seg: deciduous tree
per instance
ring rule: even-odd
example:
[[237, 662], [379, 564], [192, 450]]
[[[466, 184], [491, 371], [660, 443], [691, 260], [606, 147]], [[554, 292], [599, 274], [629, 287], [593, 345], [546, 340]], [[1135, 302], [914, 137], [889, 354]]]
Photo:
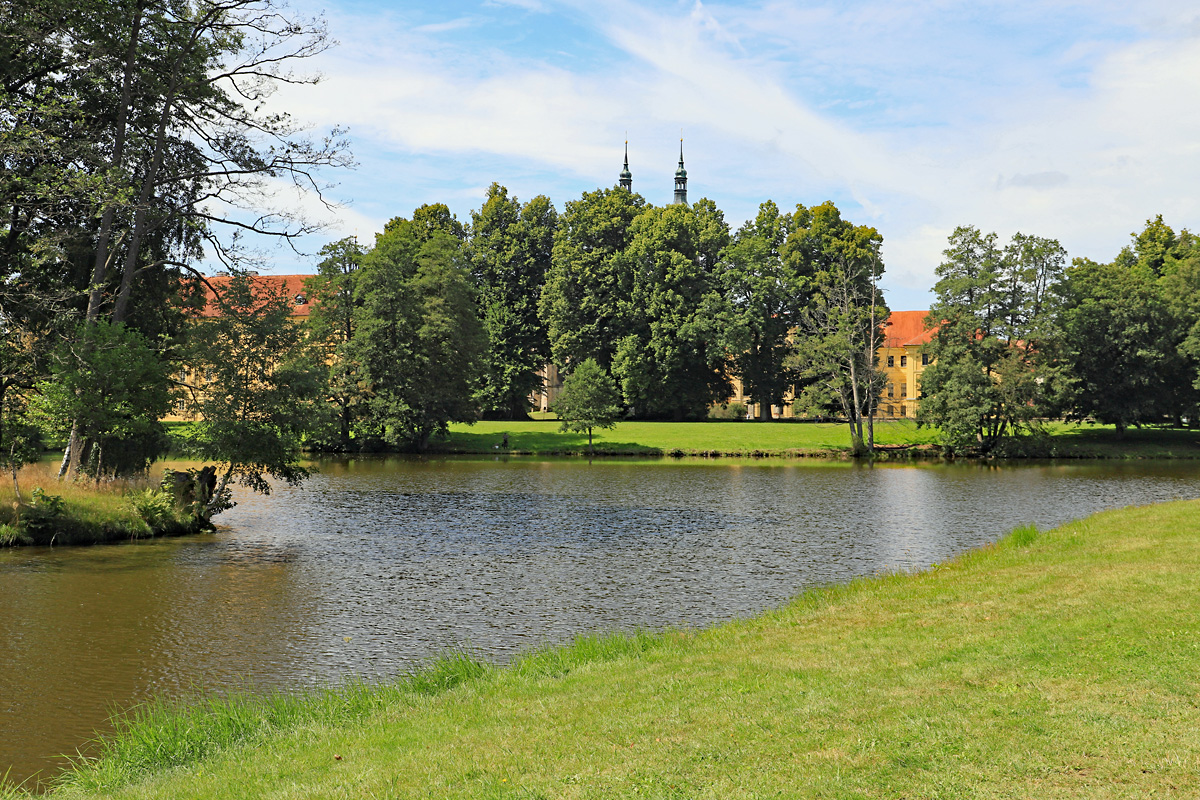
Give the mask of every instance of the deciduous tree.
[[562, 389], [552, 408], [560, 418], [562, 431], [587, 432], [589, 452], [594, 452], [593, 441], [593, 429], [613, 428], [621, 412], [620, 395], [612, 378], [594, 359], [586, 359], [575, 367], [574, 371], [564, 380]]
[[254, 282], [249, 274], [236, 270], [214, 299], [219, 315], [197, 320], [192, 332], [188, 362], [193, 380], [186, 398], [187, 408], [198, 418], [185, 433], [190, 451], [199, 458], [217, 463], [220, 477], [210, 510], [216, 512], [229, 505], [229, 482], [233, 481], [261, 494], [270, 493], [269, 477], [295, 486], [310, 474], [300, 463], [302, 440], [312, 421], [321, 381], [313, 359], [305, 353], [305, 333], [291, 319], [292, 297]]
[[538, 302], [550, 263], [558, 217], [548, 197], [539, 196], [522, 206], [501, 185], [493, 183], [481, 210], [473, 212], [469, 248], [472, 273], [479, 291], [479, 300], [488, 342], [483, 379], [478, 396], [485, 414], [512, 419], [527, 416], [530, 394], [541, 385], [537, 370], [550, 359], [550, 347], [545, 327], [538, 315]]
[[627, 276], [630, 297], [620, 305], [620, 336], [611, 369], [633, 414], [640, 416], [667, 416], [675, 419], [702, 418], [711, 404], [729, 397], [731, 389], [727, 373], [728, 335], [735, 328], [732, 311], [722, 292], [716, 263], [730, 236], [721, 213], [711, 201], [701, 200], [693, 206], [675, 205], [646, 209], [632, 221], [629, 246], [613, 260], [621, 274]]
[[390, 445], [424, 451], [433, 435], [445, 432], [451, 421], [475, 421], [476, 409], [473, 398], [485, 341], [460, 240], [440, 230], [422, 244], [418, 226], [396, 222], [391, 230], [377, 237], [375, 247], [364, 256], [356, 290], [358, 331], [350, 350], [360, 372], [364, 397], [361, 425], [365, 432]]

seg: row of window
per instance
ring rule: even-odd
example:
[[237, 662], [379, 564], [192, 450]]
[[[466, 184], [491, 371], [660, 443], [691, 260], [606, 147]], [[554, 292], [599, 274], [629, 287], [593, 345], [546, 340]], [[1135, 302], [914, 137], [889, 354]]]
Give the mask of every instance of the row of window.
[[[907, 398], [907, 383], [900, 383], [900, 398]], [[889, 382], [887, 385], [887, 397], [895, 397], [894, 390], [894, 384]]]
[[[921, 366], [928, 366], [929, 362], [929, 355], [925, 353], [921, 353]], [[887, 358], [887, 365], [890, 369], [895, 367], [895, 356], [890, 354]], [[900, 367], [902, 368], [907, 366], [907, 355], [900, 355]]]

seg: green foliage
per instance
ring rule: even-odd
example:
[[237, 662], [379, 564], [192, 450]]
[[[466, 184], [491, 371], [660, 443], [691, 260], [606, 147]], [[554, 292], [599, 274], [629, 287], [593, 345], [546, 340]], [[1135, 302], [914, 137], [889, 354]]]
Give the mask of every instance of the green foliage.
[[[783, 405], [785, 395], [792, 390], [798, 376], [790, 365], [792, 350], [789, 338], [800, 321], [809, 297], [808, 280], [796, 259], [784, 259], [782, 251], [796, 221], [795, 215], [781, 214], [775, 203], [768, 201], [760, 205], [757, 217], [743, 226], [723, 254], [721, 265], [721, 281], [733, 311], [735, 328], [730, 332], [729, 341], [734, 369], [741, 378], [745, 395], [759, 406], [759, 419], [770, 419], [770, 406]], [[805, 211], [801, 208], [797, 210], [803, 220]]]
[[129, 497], [130, 503], [136, 513], [152, 528], [161, 528], [176, 521], [174, 499], [169, 493], [159, 489], [148, 489], [131, 493]]
[[746, 405], [738, 402], [732, 402], [713, 407], [708, 411], [708, 419], [725, 420], [745, 420], [748, 409]]
[[799, 320], [794, 336], [794, 352], [786, 363], [794, 369], [800, 386], [799, 407], [819, 415], [840, 414], [848, 423], [855, 455], [874, 450], [872, 420], [884, 379], [876, 369], [876, 352], [883, 342], [882, 327], [889, 313], [877, 283], [884, 270], [881, 255], [882, 237], [873, 227], [856, 226], [844, 219], [832, 201], [810, 209], [798, 206], [781, 254], [795, 275], [805, 277], [810, 298], [798, 312]]
[[468, 253], [487, 336], [487, 349], [482, 380], [477, 396], [485, 415], [514, 419], [527, 415], [529, 395], [541, 386], [537, 372], [551, 356], [545, 327], [538, 316], [538, 302], [550, 263], [558, 216], [549, 198], [540, 195], [522, 206], [501, 185], [493, 183], [481, 210], [473, 213]]
[[18, 526], [6, 523], [0, 523], [0, 547], [10, 547], [33, 544], [33, 538], [20, 529]]
[[645, 209], [631, 222], [629, 246], [613, 259], [621, 274], [628, 276], [629, 298], [619, 306], [620, 332], [611, 368], [632, 416], [702, 419], [712, 403], [726, 399], [732, 391], [725, 368], [729, 333], [735, 328], [732, 311], [721, 290], [717, 268], [719, 255], [730, 239], [722, 214], [711, 201], [701, 200], [693, 206], [679, 205]]
[[589, 449], [593, 448], [592, 433], [594, 428], [604, 429], [613, 427], [621, 412], [620, 396], [612, 379], [594, 359], [586, 359], [565, 379], [560, 393], [552, 409], [561, 419], [561, 431], [587, 432]]
[[1085, 259], [1075, 259], [1061, 288], [1065, 357], [1071, 368], [1070, 407], [1074, 416], [1115, 424], [1118, 428], [1195, 415], [1200, 394], [1200, 354], [1197, 315], [1200, 310], [1200, 251], [1193, 236], [1186, 231], [1179, 237], [1158, 217], [1147, 222], [1145, 230], [1111, 264], [1101, 264]]
[[1063, 345], [1056, 304], [1066, 255], [1057, 241], [1017, 233], [1005, 249], [998, 248], [996, 234], [984, 234], [971, 226], [958, 227], [950, 238], [945, 260], [938, 268], [937, 298], [926, 324], [937, 325], [937, 333], [926, 349], [934, 361], [922, 375], [918, 422], [938, 428], [944, 445], [953, 451], [991, 453], [1005, 437], [1037, 431], [1042, 419], [1055, 415], [1060, 410], [1066, 374], [1059, 354]]
[[356, 238], [347, 238], [326, 245], [319, 253], [324, 257], [318, 266], [318, 274], [306, 281], [307, 300], [312, 306], [307, 324], [307, 334], [312, 356], [319, 362], [313, 367], [322, 373], [322, 391], [325, 396], [323, 406], [318, 408], [309, 433], [309, 444], [320, 449], [330, 449], [344, 452], [350, 449], [355, 413], [362, 400], [357, 367], [352, 356], [352, 343], [356, 330], [355, 318], [358, 305], [355, 299], [356, 280], [364, 253]]
[[631, 276], [617, 259], [631, 241], [633, 220], [647, 206], [641, 196], [622, 189], [604, 189], [586, 193], [578, 200], [566, 202], [555, 236], [551, 263], [539, 302], [539, 314], [547, 329], [553, 362], [562, 368], [593, 358], [606, 369], [611, 367], [618, 346], [624, 309], [632, 298]]
[[141, 335], [119, 323], [100, 322], [79, 327], [73, 341], [66, 342], [56, 350], [49, 378], [40, 384], [32, 405], [48, 435], [64, 440], [74, 426], [80, 451], [72, 454], [72, 462], [78, 461], [80, 471], [94, 477], [140, 474], [167, 449], [168, 440], [160, 419], [172, 407], [167, 367]]
[[299, 463], [301, 440], [312, 418], [320, 387], [318, 366], [305, 350], [304, 332], [290, 320], [291, 298], [252, 282], [244, 272], [235, 272], [217, 301], [221, 315], [199, 321], [193, 329], [189, 359], [192, 374], [204, 380], [188, 397], [188, 409], [199, 418], [184, 433], [187, 449], [197, 457], [220, 464], [222, 476], [217, 493], [219, 497], [232, 479], [256, 492], [269, 493], [268, 476], [296, 485], [309, 475]]
[[364, 398], [360, 424], [365, 434], [391, 445], [424, 451], [433, 435], [444, 433], [450, 421], [468, 421], [477, 418], [473, 400], [485, 340], [459, 240], [441, 231], [422, 243], [417, 225], [393, 220], [391, 230], [377, 237], [376, 245], [364, 258], [358, 281], [357, 333], [350, 351], [359, 371]]

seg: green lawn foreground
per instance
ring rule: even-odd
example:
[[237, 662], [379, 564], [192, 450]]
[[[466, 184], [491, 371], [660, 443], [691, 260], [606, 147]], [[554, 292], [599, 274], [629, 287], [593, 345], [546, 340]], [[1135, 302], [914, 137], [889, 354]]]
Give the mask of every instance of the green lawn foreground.
[[[883, 576], [805, 593], [781, 610], [707, 630], [581, 639], [572, 647], [544, 650], [501, 669], [450, 658], [398, 687], [346, 689], [253, 711], [252, 703], [214, 704], [189, 716], [160, 714], [129, 733], [98, 768], [77, 773], [62, 797], [187, 798], [959, 798], [1196, 797], [1200, 784], [1200, 500], [1103, 513], [1044, 534], [1021, 528], [1003, 541], [920, 574]], [[252, 745], [220, 745], [221, 733], [235, 730]]]
[[[707, 454], [736, 455], [796, 455], [827, 454], [848, 451], [850, 444], [849, 427], [843, 423], [753, 422], [660, 422], [622, 421], [612, 429], [593, 431], [597, 453], [629, 455]], [[587, 434], [564, 433], [555, 420], [531, 421], [481, 421], [471, 425], [451, 424], [449, 440], [433, 445], [439, 451], [465, 453], [494, 452], [508, 432], [510, 452], [537, 454], [578, 453], [587, 451]], [[877, 443], [885, 445], [925, 444], [936, 441], [936, 432], [927, 428], [918, 429], [911, 420], [877, 421], [875, 429]]]

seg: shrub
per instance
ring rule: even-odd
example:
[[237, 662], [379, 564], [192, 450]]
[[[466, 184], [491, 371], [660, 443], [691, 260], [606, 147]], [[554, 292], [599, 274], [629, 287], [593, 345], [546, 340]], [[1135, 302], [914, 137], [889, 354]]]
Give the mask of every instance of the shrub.
[[0, 547], [10, 547], [18, 545], [27, 545], [33, 543], [33, 539], [21, 531], [14, 525], [0, 523]]
[[733, 402], [714, 407], [709, 410], [708, 415], [708, 419], [725, 420], [745, 420], [747, 412], [747, 406], [741, 403]]
[[174, 511], [175, 501], [171, 494], [162, 490], [147, 489], [143, 491], [132, 493], [129, 497], [131, 505], [139, 517], [153, 529], [160, 529], [176, 521]]

